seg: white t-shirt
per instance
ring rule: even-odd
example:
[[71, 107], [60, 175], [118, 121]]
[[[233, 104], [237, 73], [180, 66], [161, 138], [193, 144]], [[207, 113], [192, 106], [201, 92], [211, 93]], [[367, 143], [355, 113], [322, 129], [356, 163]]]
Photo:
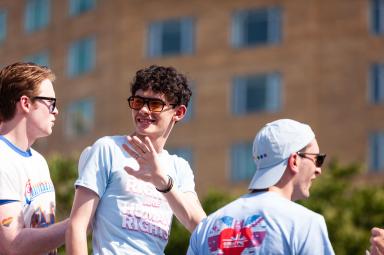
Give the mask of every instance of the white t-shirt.
[[286, 255], [290, 254], [295, 255], [306, 255], [335, 254], [329, 240], [326, 226], [324, 218], [320, 215], [304, 207], [285, 198], [274, 192], [261, 192], [259, 193], [246, 194], [212, 214], [201, 222], [195, 230], [191, 237], [187, 255], [230, 254], [243, 255], [256, 254]]
[[[95, 214], [93, 228], [93, 248], [94, 254], [164, 254], [164, 250], [168, 240], [173, 213], [162, 193], [158, 192], [152, 184], [138, 179], [130, 175], [124, 170], [124, 166], [129, 166], [138, 170], [138, 163], [121, 146], [128, 141], [125, 136], [109, 136], [100, 139], [89, 149], [85, 150], [81, 157], [82, 169], [79, 169], [79, 178], [74, 185], [85, 187], [97, 193], [100, 198], [99, 204]], [[174, 185], [182, 192], [195, 192], [194, 176], [188, 162], [175, 155], [170, 155], [164, 150], [159, 157], [168, 174], [174, 179]]]
[[[0, 205], [10, 201], [16, 201], [21, 203], [23, 207], [23, 215], [25, 227], [30, 228], [35, 228], [46, 227], [55, 223], [55, 192], [53, 184], [51, 180], [47, 162], [37, 151], [30, 149], [27, 151], [22, 151], [4, 137], [0, 135]], [[48, 254], [57, 254], [53, 251]]]

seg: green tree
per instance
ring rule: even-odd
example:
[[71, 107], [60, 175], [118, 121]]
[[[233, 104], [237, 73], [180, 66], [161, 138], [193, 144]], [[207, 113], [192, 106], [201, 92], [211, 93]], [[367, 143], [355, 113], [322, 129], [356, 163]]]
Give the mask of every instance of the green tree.
[[363, 169], [358, 165], [354, 164], [346, 166], [341, 166], [334, 160], [314, 184], [311, 190], [311, 195], [309, 199], [299, 203], [323, 215], [326, 221], [330, 238], [336, 254], [340, 255], [349, 254], [365, 254], [365, 250], [369, 247], [369, 243], [370, 229], [374, 226], [381, 226], [384, 221], [384, 191], [383, 186], [373, 186], [367, 183], [359, 182]]
[[[77, 169], [77, 160], [71, 157], [64, 158], [59, 155], [53, 155], [48, 161], [51, 177], [52, 181], [54, 184], [56, 195], [56, 217], [58, 222], [69, 217], [72, 205], [74, 193], [75, 193], [74, 183], [76, 179], [78, 174]], [[59, 254], [65, 254], [65, 248], [61, 246], [58, 250]]]

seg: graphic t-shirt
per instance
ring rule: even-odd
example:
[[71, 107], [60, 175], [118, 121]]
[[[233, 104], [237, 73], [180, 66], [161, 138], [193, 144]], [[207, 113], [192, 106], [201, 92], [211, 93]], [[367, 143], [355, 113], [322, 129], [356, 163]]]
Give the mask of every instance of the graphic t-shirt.
[[[138, 170], [138, 162], [122, 149], [122, 144], [127, 142], [125, 136], [110, 136], [99, 139], [91, 148], [87, 148], [82, 154], [79, 166], [79, 178], [74, 185], [85, 187], [95, 192], [100, 198], [99, 204], [95, 214], [93, 226], [93, 254], [164, 254], [164, 249], [168, 240], [173, 213], [162, 193], [158, 192], [152, 184], [138, 179], [130, 175], [123, 168], [129, 166]], [[182, 192], [195, 192], [194, 176], [188, 162], [175, 155], [169, 155], [165, 149], [158, 157], [168, 173], [174, 180], [174, 185]]]
[[[30, 228], [37, 228], [46, 227], [55, 223], [55, 192], [53, 184], [50, 177], [48, 166], [46, 160], [37, 151], [30, 149], [27, 151], [22, 151], [4, 137], [0, 135], [0, 204], [11, 201], [22, 203], [25, 227]], [[55, 250], [47, 254], [56, 254]]]
[[212, 214], [202, 221], [195, 230], [191, 237], [187, 255], [209, 255], [214, 254], [229, 255], [247, 255], [251, 254], [255, 255], [259, 254], [284, 255], [290, 254], [295, 255], [330, 254], [334, 254], [329, 238], [324, 218], [320, 215], [298, 204], [286, 199], [275, 192], [263, 192], [259, 193], [248, 194], [241, 197]]

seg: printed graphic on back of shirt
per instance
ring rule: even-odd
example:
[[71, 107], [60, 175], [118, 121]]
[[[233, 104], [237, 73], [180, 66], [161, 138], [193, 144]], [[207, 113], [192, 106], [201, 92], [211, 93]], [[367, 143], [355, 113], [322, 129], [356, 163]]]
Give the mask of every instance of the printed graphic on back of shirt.
[[214, 222], [213, 226], [208, 233], [208, 244], [211, 254], [238, 255], [255, 254], [255, 250], [260, 247], [266, 235], [266, 224], [264, 218], [259, 215], [253, 215], [245, 219], [238, 219], [228, 216], [221, 217]]

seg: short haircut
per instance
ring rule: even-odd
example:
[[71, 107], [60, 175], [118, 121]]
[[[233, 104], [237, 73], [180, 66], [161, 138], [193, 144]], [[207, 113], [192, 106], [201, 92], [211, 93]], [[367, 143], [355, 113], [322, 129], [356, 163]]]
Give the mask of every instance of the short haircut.
[[0, 121], [2, 122], [11, 120], [14, 116], [16, 111], [16, 105], [20, 98], [24, 95], [31, 98], [39, 94], [40, 85], [43, 80], [48, 79], [52, 82], [55, 80], [55, 76], [51, 70], [47, 67], [38, 65], [33, 63], [17, 62], [3, 68], [0, 72]]
[[182, 74], [177, 71], [174, 67], [167, 67], [152, 65], [148, 67], [137, 71], [135, 76], [131, 84], [131, 92], [134, 96], [139, 89], [146, 91], [150, 89], [156, 93], [163, 93], [168, 102], [178, 105], [185, 105], [187, 108], [191, 95], [192, 97], [192, 92], [188, 84], [187, 78]]

